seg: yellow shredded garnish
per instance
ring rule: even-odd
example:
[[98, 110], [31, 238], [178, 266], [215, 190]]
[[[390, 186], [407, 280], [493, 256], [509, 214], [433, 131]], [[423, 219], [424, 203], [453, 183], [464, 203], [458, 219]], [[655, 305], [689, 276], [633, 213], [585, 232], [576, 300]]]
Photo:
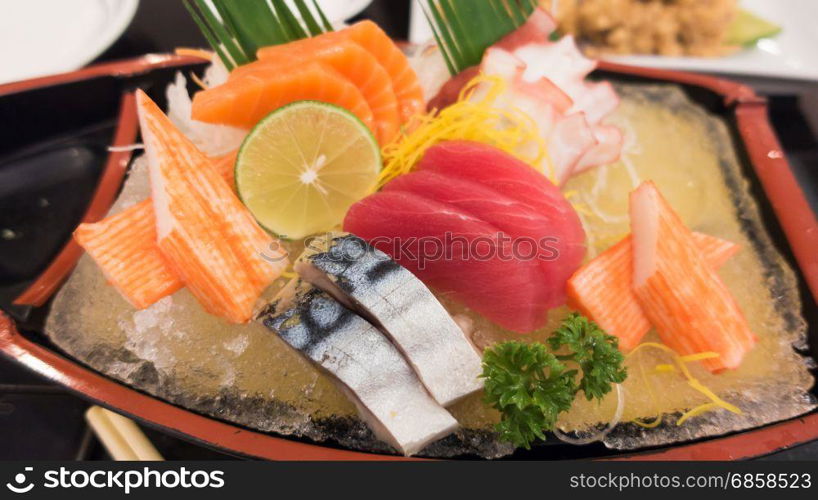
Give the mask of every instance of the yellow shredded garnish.
[[285, 271], [280, 274], [285, 278], [290, 279], [296, 278], [298, 276], [297, 273], [296, 273], [292, 271]]
[[213, 61], [214, 53], [210, 51], [202, 49], [181, 47], [175, 49], [175, 54], [181, 56], [186, 56], [199, 58], [208, 60]]
[[[739, 408], [721, 399], [711, 390], [694, 377], [686, 365], [686, 363], [715, 358], [720, 354], [713, 352], [704, 352], [685, 356], [681, 356], [672, 349], [662, 344], [647, 342], [639, 345], [628, 354], [628, 358], [644, 348], [653, 348], [661, 350], [671, 355], [675, 365], [657, 365], [657, 371], [679, 371], [686, 378], [689, 385], [695, 390], [707, 397], [711, 401], [694, 408], [685, 413], [677, 420], [676, 424], [681, 425], [688, 419], [719, 408], [738, 414], [743, 414]], [[655, 421], [648, 423], [633, 419], [632, 423], [649, 428], [658, 426], [661, 421], [661, 417], [657, 417]]]
[[700, 352], [702, 353], [693, 354], [679, 357], [683, 363], [688, 363], [702, 360], [719, 358], [717, 357], [721, 356], [715, 352]]
[[[544, 141], [540, 135], [536, 123], [526, 114], [519, 110], [503, 110], [493, 106], [506, 87], [505, 81], [497, 76], [478, 75], [463, 88], [457, 102], [439, 111], [435, 110], [414, 117], [395, 140], [383, 148], [384, 165], [375, 188], [377, 190], [396, 177], [410, 172], [421, 159], [429, 148], [441, 142], [451, 140], [467, 140], [485, 143], [496, 147], [539, 169], [544, 162], [548, 166], [552, 179], [554, 174]], [[479, 99], [474, 98], [479, 87], [481, 95]]]
[[676, 425], [679, 426], [683, 424], [687, 419], [697, 416], [721, 407], [716, 403], [706, 403], [701, 405], [690, 410], [684, 414], [677, 420]]
[[661, 417], [657, 417], [651, 422], [645, 422], [641, 420], [637, 419], [632, 420], [632, 423], [644, 428], [648, 428], [648, 429], [657, 427], [662, 423], [663, 419]]

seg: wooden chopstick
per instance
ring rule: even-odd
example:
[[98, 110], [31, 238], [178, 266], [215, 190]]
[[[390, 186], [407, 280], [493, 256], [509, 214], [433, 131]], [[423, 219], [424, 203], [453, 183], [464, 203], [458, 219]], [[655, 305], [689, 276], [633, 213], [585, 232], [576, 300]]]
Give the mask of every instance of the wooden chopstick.
[[96, 406], [92, 406], [85, 413], [86, 420], [109, 453], [114, 460], [121, 461], [160, 461], [164, 459], [145, 435], [133, 421], [127, 418], [103, 408]]

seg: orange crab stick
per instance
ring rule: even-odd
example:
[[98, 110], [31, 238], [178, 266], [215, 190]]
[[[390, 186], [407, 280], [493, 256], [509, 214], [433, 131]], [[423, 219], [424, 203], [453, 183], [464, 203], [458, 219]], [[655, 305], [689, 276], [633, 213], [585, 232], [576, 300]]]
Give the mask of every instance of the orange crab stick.
[[[166, 296], [174, 293], [183, 286], [181, 279], [168, 264], [157, 246], [156, 231], [152, 200], [147, 199], [115, 215], [109, 216], [98, 222], [81, 224], [74, 233], [74, 238], [96, 262], [111, 285], [115, 287], [123, 297], [137, 309], [144, 309]], [[213, 164], [222, 177], [232, 186], [236, 151], [213, 160]]]
[[235, 323], [242, 323], [251, 319], [255, 303], [263, 291], [289, 264], [282, 249], [257, 223], [209, 161], [169, 120], [144, 92], [137, 91], [137, 101], [141, 130], [148, 157], [159, 250], [206, 311]]
[[705, 352], [716, 352], [720, 357], [702, 361], [704, 366], [714, 372], [738, 367], [757, 341], [736, 301], [697, 246], [692, 234], [662, 196], [652, 182], [645, 182], [630, 195], [630, 212], [633, 243], [633, 291], [645, 315], [658, 332], [666, 345], [683, 355]]
[[120, 213], [106, 218], [98, 222], [81, 224], [74, 233], [75, 239], [95, 261], [102, 271], [109, 283], [117, 289], [121, 295], [137, 309], [144, 309], [162, 298], [175, 292], [184, 285], [176, 274], [168, 265], [156, 244], [156, 231], [151, 200], [148, 199], [129, 208]]
[[[632, 291], [632, 238], [628, 236], [577, 270], [567, 283], [568, 304], [599, 325], [608, 333], [619, 338], [619, 345], [623, 352], [627, 352], [635, 348], [650, 329], [650, 325]], [[710, 266], [717, 269], [739, 250], [739, 246], [734, 243], [701, 233], [693, 233], [694, 240]]]

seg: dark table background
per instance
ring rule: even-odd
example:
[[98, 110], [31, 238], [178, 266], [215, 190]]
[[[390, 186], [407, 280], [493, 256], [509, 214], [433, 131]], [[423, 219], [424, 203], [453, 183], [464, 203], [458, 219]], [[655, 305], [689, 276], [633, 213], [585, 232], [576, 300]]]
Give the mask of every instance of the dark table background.
[[[85, 423], [83, 415], [89, 404], [62, 388], [29, 372], [4, 358], [0, 358], [0, 459], [36, 460], [109, 459], [107, 454]], [[740, 78], [769, 97], [771, 102], [771, 117], [794, 169], [809, 197], [818, 201], [818, 184], [815, 180], [818, 167], [818, 143], [812, 131], [818, 129], [818, 83], [804, 82], [789, 82], [767, 79]], [[180, 0], [142, 0], [132, 24], [120, 39], [100, 57], [98, 61], [121, 59], [152, 52], [168, 52], [177, 47], [205, 47], [206, 43], [183, 7]], [[406, 39], [408, 31], [410, 0], [376, 0], [358, 18], [370, 18], [376, 21], [394, 38]], [[145, 427], [146, 434], [166, 459], [230, 459], [228, 455], [193, 444]], [[818, 460], [818, 441], [772, 454], [762, 459], [769, 460]]]

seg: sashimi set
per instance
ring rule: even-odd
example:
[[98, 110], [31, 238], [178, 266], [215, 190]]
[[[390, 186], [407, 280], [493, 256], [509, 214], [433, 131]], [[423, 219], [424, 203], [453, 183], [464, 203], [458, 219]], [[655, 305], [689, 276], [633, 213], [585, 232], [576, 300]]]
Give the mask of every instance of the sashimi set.
[[[627, 214], [616, 221], [628, 231], [603, 238], [598, 226], [589, 224], [589, 202], [605, 190], [600, 181], [591, 187], [581, 179], [605, 176], [638, 138], [615, 116], [623, 102], [612, 83], [588, 79], [597, 63], [583, 56], [571, 36], [556, 37], [554, 20], [533, 1], [492, 1], [509, 33], [483, 46], [469, 46], [475, 66], [457, 67], [455, 26], [468, 24], [467, 11], [447, 19], [428, 12], [439, 44], [418, 49], [411, 58], [373, 22], [364, 21], [332, 31], [315, 8], [298, 1], [298, 15], [278, 1], [272, 9], [291, 36], [237, 53], [248, 44], [236, 19], [228, 24], [235, 47], [216, 41], [213, 52], [196, 51], [213, 61], [206, 80], [188, 103], [190, 116], [174, 117], [174, 98], [168, 116], [140, 89], [135, 94], [151, 196], [77, 228], [73, 235], [107, 281], [128, 303], [134, 315], [160, 307], [177, 294], [190, 293], [202, 310], [231, 329], [260, 326], [337, 385], [375, 436], [402, 455], [427, 454], [428, 445], [459, 431], [477, 406], [494, 421], [493, 438], [515, 450], [553, 439], [579, 444], [603, 440], [615, 427], [628, 425], [650, 434], [654, 427], [691, 425], [708, 415], [743, 414], [742, 385], [728, 382], [763, 341], [755, 316], [719, 271], [746, 250], [743, 245], [692, 221], [663, 183], [646, 178], [608, 195], [627, 204]], [[695, 394], [690, 405], [648, 409], [627, 406], [644, 398], [623, 384], [639, 379], [650, 388], [666, 377], [680, 377]], [[209, 134], [235, 136], [241, 140], [217, 152], [205, 148]], [[671, 362], [647, 367], [631, 362], [650, 349]], [[584, 426], [569, 424], [566, 415], [587, 410]], [[213, 41], [214, 19], [196, 19]]]

